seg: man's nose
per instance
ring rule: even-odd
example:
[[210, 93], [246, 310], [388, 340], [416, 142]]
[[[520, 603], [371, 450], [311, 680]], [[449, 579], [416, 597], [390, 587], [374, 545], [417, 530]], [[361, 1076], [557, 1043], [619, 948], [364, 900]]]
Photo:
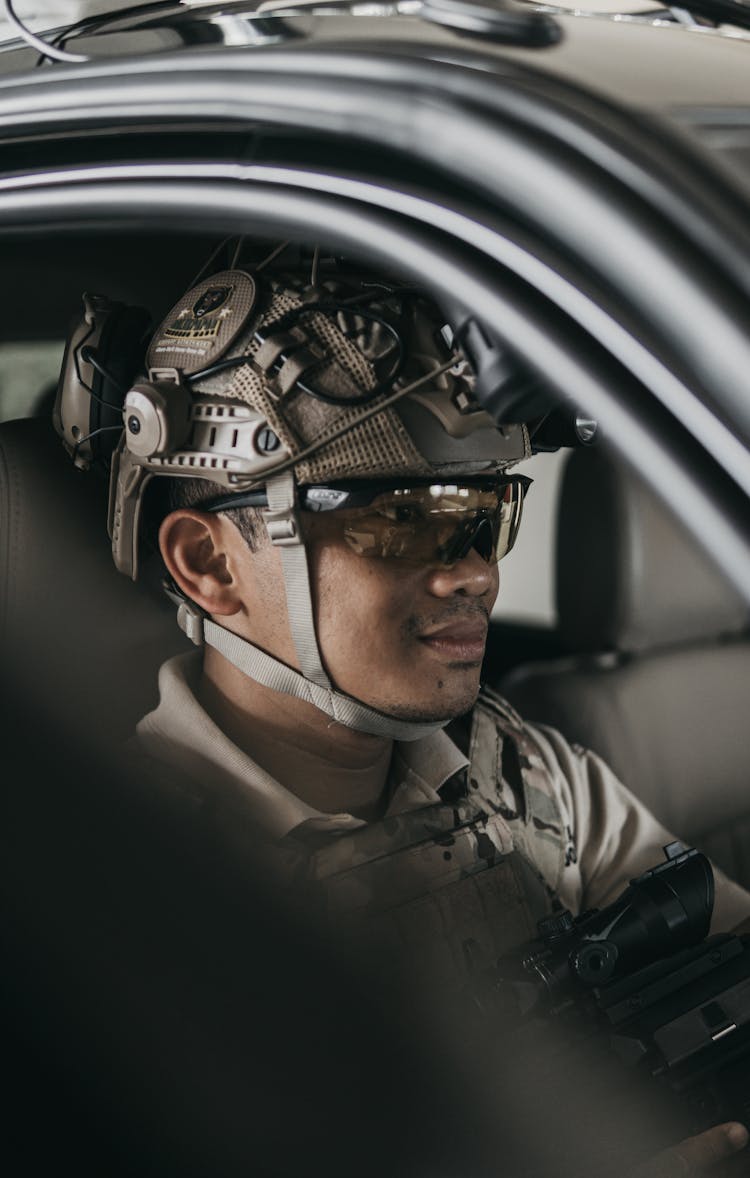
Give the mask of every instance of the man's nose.
[[430, 570], [428, 582], [429, 592], [438, 597], [447, 597], [457, 594], [476, 597], [482, 597], [489, 593], [497, 591], [498, 577], [498, 567], [496, 562], [487, 563], [473, 547], [467, 555], [452, 565], [437, 565]]

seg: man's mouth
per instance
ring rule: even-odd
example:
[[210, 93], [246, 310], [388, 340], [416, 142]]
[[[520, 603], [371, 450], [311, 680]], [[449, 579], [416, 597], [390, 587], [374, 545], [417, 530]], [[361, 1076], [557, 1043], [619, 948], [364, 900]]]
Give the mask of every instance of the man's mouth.
[[437, 656], [452, 662], [478, 663], [482, 661], [487, 637], [487, 621], [480, 618], [461, 620], [455, 618], [441, 625], [430, 628], [419, 635], [419, 641]]

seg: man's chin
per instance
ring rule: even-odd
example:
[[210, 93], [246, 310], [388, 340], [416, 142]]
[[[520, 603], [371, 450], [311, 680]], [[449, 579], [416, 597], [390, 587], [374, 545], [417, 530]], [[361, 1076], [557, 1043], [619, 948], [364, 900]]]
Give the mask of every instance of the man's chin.
[[474, 689], [458, 693], [452, 693], [450, 699], [434, 699], [429, 701], [411, 702], [398, 702], [390, 701], [372, 705], [379, 711], [395, 719], [417, 723], [432, 724], [436, 723], [447, 724], [468, 712], [475, 704], [479, 691], [478, 683]]

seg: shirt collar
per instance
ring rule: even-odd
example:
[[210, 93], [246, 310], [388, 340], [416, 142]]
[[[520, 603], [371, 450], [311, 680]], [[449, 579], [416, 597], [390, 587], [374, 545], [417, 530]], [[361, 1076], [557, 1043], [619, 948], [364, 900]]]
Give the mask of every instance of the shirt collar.
[[453, 776], [468, 767], [468, 760], [443, 730], [418, 741], [395, 744], [390, 773], [391, 794], [386, 813], [389, 816], [440, 802], [439, 789]]
[[[200, 704], [194, 693], [202, 667], [201, 651], [191, 651], [168, 660], [159, 671], [160, 700], [157, 708], [142, 719], [136, 729], [137, 743], [148, 755], [172, 765], [197, 781], [205, 780], [251, 815], [252, 819], [278, 840], [303, 824], [322, 832], [342, 833], [367, 824], [350, 814], [325, 814], [308, 805], [264, 771], [223, 733]], [[420, 740], [394, 744], [386, 817], [440, 802], [439, 788], [469, 763], [444, 731], [440, 731]]]

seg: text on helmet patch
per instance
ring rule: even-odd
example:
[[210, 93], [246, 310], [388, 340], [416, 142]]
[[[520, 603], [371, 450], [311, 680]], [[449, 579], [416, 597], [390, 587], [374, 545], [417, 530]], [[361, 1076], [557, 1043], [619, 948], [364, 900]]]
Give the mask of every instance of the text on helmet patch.
[[213, 363], [225, 354], [247, 323], [257, 307], [257, 290], [255, 280], [244, 271], [228, 270], [208, 277], [185, 294], [167, 316], [154, 335], [147, 354], [148, 368], [160, 368], [167, 365], [189, 375]]

